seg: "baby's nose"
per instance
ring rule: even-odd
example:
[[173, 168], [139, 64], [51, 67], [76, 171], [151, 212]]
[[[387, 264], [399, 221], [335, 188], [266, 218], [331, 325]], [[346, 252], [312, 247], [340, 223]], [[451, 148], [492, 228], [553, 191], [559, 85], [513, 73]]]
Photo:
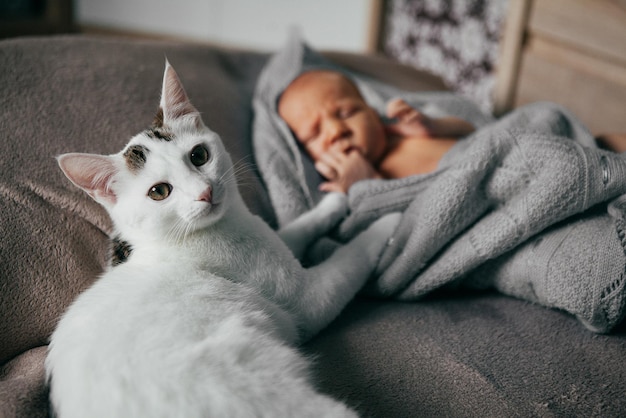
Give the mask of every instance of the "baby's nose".
[[333, 120], [328, 123], [327, 130], [327, 134], [330, 144], [342, 138], [346, 137], [349, 133], [349, 129], [342, 121], [338, 120]]

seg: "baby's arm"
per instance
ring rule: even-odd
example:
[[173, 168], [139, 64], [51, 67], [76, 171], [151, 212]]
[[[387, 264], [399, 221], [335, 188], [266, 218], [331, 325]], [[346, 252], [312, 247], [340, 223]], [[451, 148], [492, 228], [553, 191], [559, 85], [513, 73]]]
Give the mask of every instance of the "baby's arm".
[[320, 174], [328, 180], [320, 185], [320, 190], [327, 192], [338, 192], [347, 193], [350, 186], [358, 181], [366, 179], [381, 178], [380, 175], [371, 164], [358, 150], [354, 149], [345, 150], [337, 146], [331, 148], [328, 152], [322, 155], [319, 160], [315, 163], [315, 167]]
[[401, 99], [393, 99], [387, 105], [387, 117], [398, 120], [397, 122], [386, 126], [387, 132], [392, 135], [403, 136], [425, 136], [435, 138], [458, 138], [470, 134], [476, 129], [471, 123], [460, 118], [452, 117], [432, 118], [427, 116], [413, 108]]

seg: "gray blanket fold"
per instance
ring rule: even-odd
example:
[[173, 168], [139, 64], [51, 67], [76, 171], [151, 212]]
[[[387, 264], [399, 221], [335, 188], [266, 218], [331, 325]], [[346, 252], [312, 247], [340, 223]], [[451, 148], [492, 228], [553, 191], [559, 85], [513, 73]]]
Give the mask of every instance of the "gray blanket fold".
[[[377, 279], [368, 290], [377, 295], [413, 301], [442, 286], [460, 284], [473, 287], [493, 287], [507, 294], [569, 311], [594, 331], [607, 332], [620, 321], [624, 310], [625, 264], [622, 199], [611, 202], [626, 192], [626, 159], [620, 155], [598, 149], [592, 136], [567, 110], [551, 103], [538, 103], [521, 108], [497, 121], [480, 113], [474, 105], [450, 93], [426, 94], [405, 92], [351, 74], [369, 103], [381, 112], [387, 100], [398, 95], [430, 115], [453, 115], [472, 121], [478, 128], [474, 134], [461, 141], [446, 154], [434, 173], [395, 180], [369, 180], [356, 183], [349, 192], [351, 214], [339, 228], [341, 239], [349, 239], [383, 214], [403, 210], [403, 219], [380, 263]], [[253, 136], [257, 163], [267, 185], [279, 222], [283, 224], [312, 206], [318, 198], [317, 186], [319, 180], [306, 156], [302, 154], [289, 130], [276, 111], [276, 103], [283, 89], [301, 72], [314, 67], [335, 68], [296, 39], [271, 59], [259, 79], [254, 102], [255, 117]]]

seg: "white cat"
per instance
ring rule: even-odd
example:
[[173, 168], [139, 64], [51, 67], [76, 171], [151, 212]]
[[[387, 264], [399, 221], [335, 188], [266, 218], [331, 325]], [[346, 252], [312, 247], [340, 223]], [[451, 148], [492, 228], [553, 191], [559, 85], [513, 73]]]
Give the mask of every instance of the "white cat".
[[[341, 403], [316, 391], [308, 379], [308, 362], [293, 346], [311, 337], [332, 321], [372, 274], [380, 254], [398, 222], [398, 215], [384, 217], [317, 267], [304, 270], [282, 240], [262, 220], [248, 211], [237, 189], [232, 162], [217, 134], [205, 127], [197, 110], [191, 105], [173, 68], [166, 64], [160, 106], [153, 128], [136, 135], [121, 153], [109, 156], [72, 153], [57, 158], [66, 176], [106, 208], [121, 239], [131, 245], [129, 259], [107, 271], [69, 307], [52, 336], [45, 365], [53, 410], [58, 417], [291, 417], [354, 416], [354, 412]], [[345, 195], [329, 195], [312, 211], [281, 232], [298, 252], [343, 217], [347, 207]]]

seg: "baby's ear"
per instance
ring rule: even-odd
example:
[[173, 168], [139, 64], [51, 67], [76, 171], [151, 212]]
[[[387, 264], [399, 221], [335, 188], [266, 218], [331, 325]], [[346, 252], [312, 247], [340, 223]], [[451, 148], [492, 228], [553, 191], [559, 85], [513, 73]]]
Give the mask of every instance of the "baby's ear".
[[79, 153], [69, 153], [58, 156], [57, 160], [61, 169], [71, 182], [86, 192], [96, 201], [106, 207], [109, 207], [116, 203], [117, 198], [110, 186], [113, 178], [117, 171], [112, 158], [107, 156]]
[[154, 125], [159, 128], [176, 123], [185, 119], [189, 119], [198, 129], [203, 125], [200, 114], [197, 110], [191, 103], [177, 74], [167, 60], [163, 78], [161, 98], [158, 112], [155, 118]]

